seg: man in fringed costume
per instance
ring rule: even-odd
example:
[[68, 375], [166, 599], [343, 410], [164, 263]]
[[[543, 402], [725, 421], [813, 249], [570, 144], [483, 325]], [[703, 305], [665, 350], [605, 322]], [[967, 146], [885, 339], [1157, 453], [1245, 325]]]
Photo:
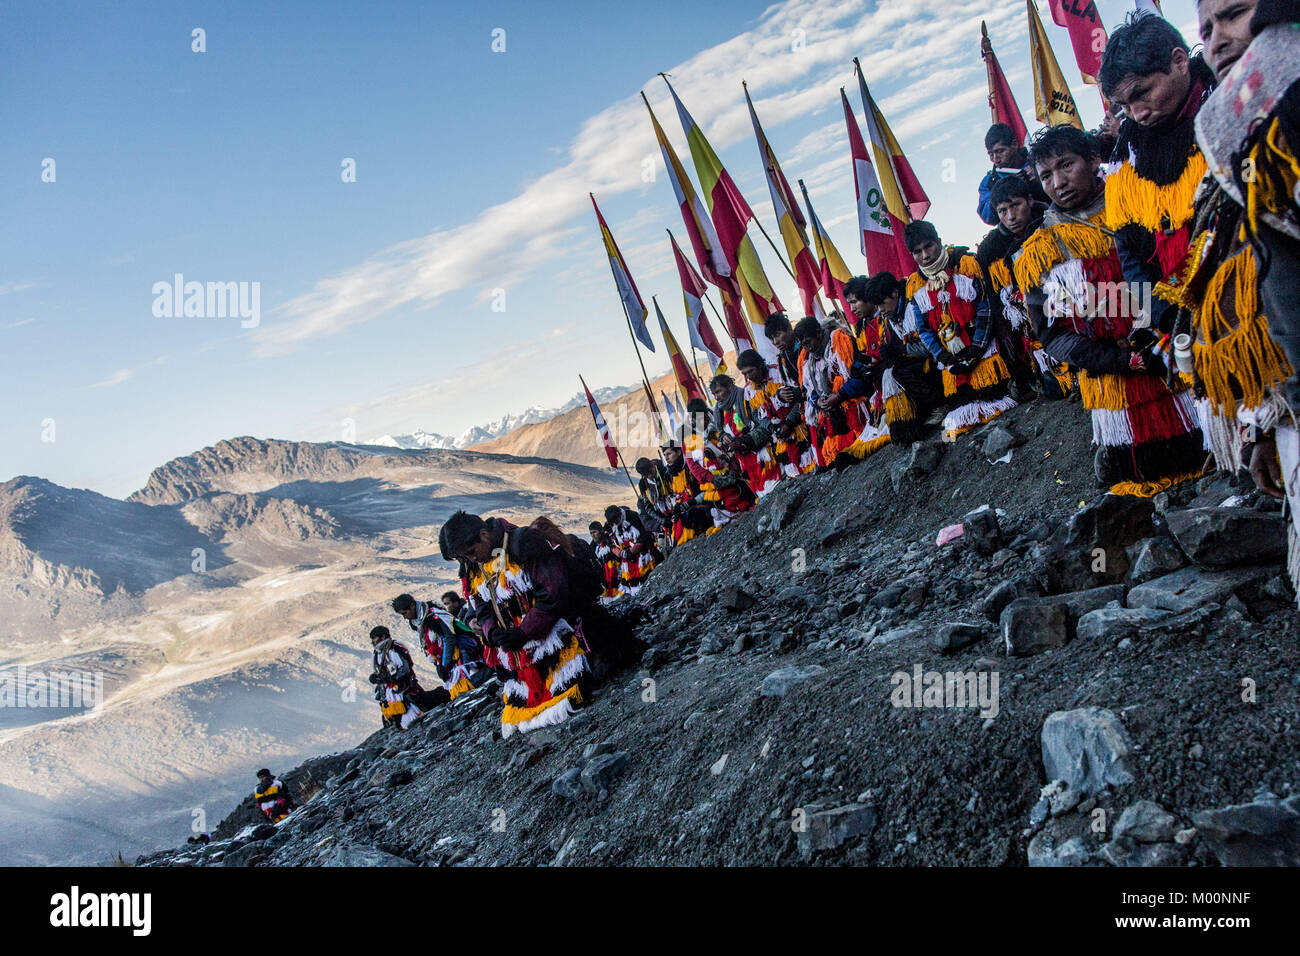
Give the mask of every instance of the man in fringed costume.
[[977, 249], [976, 257], [985, 275], [994, 327], [1002, 333], [998, 341], [1005, 355], [1016, 355], [1016, 360], [1008, 363], [1015, 377], [1018, 370], [1022, 377], [1029, 371], [1029, 362], [1042, 384], [1044, 395], [1049, 398], [1062, 398], [1072, 390], [1075, 381], [1066, 363], [1052, 361], [1043, 350], [1025, 313], [1023, 294], [1014, 281], [1011, 270], [1013, 257], [1024, 241], [1040, 226], [1048, 204], [1035, 201], [1033, 193], [1022, 179], [1012, 177], [999, 180], [992, 189], [992, 202], [999, 219], [998, 226], [987, 234]]
[[652, 534], [646, 530], [636, 513], [624, 507], [612, 505], [605, 509], [606, 526], [610, 537], [611, 547], [621, 562], [620, 576], [622, 594], [635, 595], [655, 566], [660, 556]]
[[1078, 372], [1082, 403], [1091, 411], [1098, 480], [1113, 492], [1150, 497], [1177, 482], [1199, 474], [1201, 439], [1189, 393], [1171, 390], [1165, 381], [1166, 366], [1154, 334], [1134, 322], [1141, 316], [1123, 276], [1113, 235], [1103, 226], [1106, 194], [1099, 176], [1094, 140], [1076, 127], [1061, 125], [1039, 131], [1030, 148], [1041, 180], [1052, 202], [1040, 226], [1024, 243], [1014, 258], [1014, 276], [1042, 345], [1052, 358], [1070, 363]]
[[687, 423], [681, 427], [681, 440], [687, 466], [698, 485], [696, 503], [709, 508], [714, 527], [720, 527], [740, 513], [752, 509], [756, 499], [734, 459], [723, 450], [719, 443], [720, 436], [709, 429], [710, 412], [703, 399], [695, 398], [687, 402]]
[[869, 278], [857, 276], [844, 283], [845, 300], [859, 319], [859, 349], [870, 364], [872, 383], [893, 443], [909, 445], [921, 438], [926, 417], [938, 406], [941, 398], [941, 386], [937, 368], [916, 327], [917, 315], [907, 309], [903, 282], [891, 273], [881, 272]]
[[948, 411], [943, 424], [945, 441], [949, 441], [1013, 408], [1018, 403], [1009, 395], [1010, 372], [993, 333], [981, 267], [966, 248], [944, 245], [932, 223], [917, 219], [906, 226], [903, 237], [920, 270], [909, 277], [904, 290], [909, 310], [914, 310], [920, 337], [940, 368]]
[[637, 506], [644, 527], [653, 535], [669, 533], [671, 523], [670, 516], [672, 505], [669, 488], [669, 478], [662, 461], [641, 457], [635, 462], [634, 467], [639, 476], [637, 484], [638, 499]]
[[1152, 327], [1166, 334], [1172, 329], [1177, 284], [1185, 269], [1192, 225], [1193, 197], [1206, 172], [1206, 162], [1195, 141], [1194, 122], [1199, 109], [1214, 87], [1214, 74], [1200, 56], [1193, 56], [1178, 30], [1161, 16], [1134, 15], [1108, 38], [1099, 75], [1103, 95], [1126, 110], [1115, 155], [1124, 161], [1105, 178], [1105, 225], [1115, 236], [1124, 278], [1150, 294]]
[[1295, 414], [1300, 405], [1300, 387], [1293, 369], [1300, 367], [1300, 208], [1296, 205], [1300, 166], [1295, 145], [1300, 143], [1300, 3], [1295, 0], [1198, 0], [1197, 9], [1205, 55], [1220, 84], [1197, 116], [1196, 135], [1212, 174], [1197, 194], [1189, 268], [1184, 278], [1179, 328], [1195, 334], [1194, 361], [1203, 428], [1219, 468], [1234, 472], [1245, 462], [1259, 490], [1273, 497], [1290, 499], [1288, 568], [1294, 588], [1300, 590], [1300, 443]]
[[369, 679], [375, 686], [375, 698], [380, 704], [384, 725], [405, 729], [424, 712], [449, 701], [450, 693], [444, 686], [424, 690], [414, 670], [412, 656], [407, 648], [393, 638], [388, 628], [381, 625], [373, 628], [369, 634], [372, 645], [372, 672]]
[[477, 637], [466, 622], [458, 619], [449, 611], [433, 602], [416, 601], [411, 594], [400, 594], [390, 602], [393, 611], [403, 618], [417, 635], [423, 652], [433, 663], [440, 679], [452, 699], [481, 682], [482, 658], [482, 647]]
[[697, 536], [714, 533], [718, 528], [714, 523], [711, 508], [698, 502], [701, 494], [699, 483], [688, 467], [680, 435], [661, 447], [669, 483], [671, 531], [674, 546], [679, 546]]
[[865, 395], [865, 384], [861, 381], [851, 384], [851, 380], [866, 374], [852, 335], [846, 328], [824, 328], [815, 317], [806, 317], [795, 326], [794, 334], [800, 346], [799, 361], [800, 385], [804, 394], [804, 418], [810, 424], [813, 442], [822, 468], [841, 468], [862, 460], [890, 442], [890, 434], [883, 413], [875, 417]]
[[713, 377], [709, 386], [715, 400], [712, 427], [719, 436], [721, 446], [726, 453], [734, 458], [747, 482], [759, 499], [776, 486], [782, 477], [781, 467], [770, 446], [772, 434], [764, 419], [750, 406], [744, 389], [736, 384], [731, 376], [720, 373]]
[[744, 441], [757, 445], [762, 435], [766, 436], [766, 447], [785, 478], [814, 472], [817, 462], [808, 429], [802, 418], [801, 406], [797, 399], [788, 402], [784, 396], [790, 393], [772, 375], [772, 370], [757, 351], [751, 349], [740, 352], [735, 363], [747, 382], [743, 392], [745, 403], [759, 424], [758, 430]]
[[440, 529], [440, 548], [445, 559], [459, 561], [469, 601], [485, 638], [484, 660], [503, 682], [502, 737], [564, 721], [583, 701], [583, 684], [589, 669], [587, 655], [577, 629], [562, 543], [531, 527], [518, 527], [504, 520], [457, 512]]
[[602, 522], [594, 521], [588, 526], [592, 545], [597, 558], [601, 563], [603, 571], [602, 581], [603, 585], [599, 599], [603, 602], [613, 601], [622, 595], [621, 584], [621, 560], [614, 551], [610, 534]]

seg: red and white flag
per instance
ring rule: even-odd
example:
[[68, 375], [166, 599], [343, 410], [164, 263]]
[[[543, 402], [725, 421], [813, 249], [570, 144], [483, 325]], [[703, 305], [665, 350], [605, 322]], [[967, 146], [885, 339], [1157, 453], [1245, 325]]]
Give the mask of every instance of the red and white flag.
[[594, 397], [580, 374], [580, 382], [582, 383], [591, 414], [597, 431], [601, 440], [611, 468], [618, 468], [618, 450], [612, 439], [609, 429]]

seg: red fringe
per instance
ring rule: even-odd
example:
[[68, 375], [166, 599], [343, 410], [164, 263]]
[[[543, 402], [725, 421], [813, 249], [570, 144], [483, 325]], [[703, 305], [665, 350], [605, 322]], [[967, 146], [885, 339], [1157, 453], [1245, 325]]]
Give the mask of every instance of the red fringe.
[[1149, 442], [1167, 440], [1190, 432], [1194, 426], [1187, 423], [1172, 395], [1167, 392], [1164, 397], [1137, 407], [1131, 407], [1128, 413], [1136, 444], [1144, 444]]

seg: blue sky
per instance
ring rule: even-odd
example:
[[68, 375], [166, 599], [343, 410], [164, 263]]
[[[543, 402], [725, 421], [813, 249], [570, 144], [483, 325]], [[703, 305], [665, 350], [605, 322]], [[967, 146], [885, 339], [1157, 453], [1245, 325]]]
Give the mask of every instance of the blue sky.
[[[638, 91], [644, 88], [689, 170], [693, 169], [658, 70], [666, 71], [771, 234], [774, 224], [739, 83], [746, 78], [769, 138], [790, 179], [802, 177], [849, 266], [860, 271], [849, 160], [836, 87], [846, 85], [856, 107], [851, 58], [860, 55], [874, 93], [934, 203], [930, 216], [949, 240], [974, 244], [984, 232], [973, 211], [976, 184], [987, 168], [981, 138], [988, 121], [978, 22], [983, 18], [1032, 130], [1024, 4], [1016, 0], [790, 0], [774, 6], [752, 3], [561, 4], [145, 3], [105, 5], [11, 2], [0, 13], [0, 175], [5, 185], [0, 250], [0, 480], [26, 473], [120, 497], [143, 485], [152, 467], [234, 435], [339, 441], [349, 419], [358, 441], [420, 428], [450, 434], [532, 405], [559, 405], [575, 393], [580, 371], [593, 387], [635, 382], [638, 372], [586, 194], [594, 191], [646, 300], [655, 293], [680, 340], [686, 341], [680, 293], [664, 229], [682, 227]], [[261, 323], [244, 329], [237, 318], [155, 318], [153, 285], [178, 273], [189, 281], [260, 282]], [[1064, 30], [1052, 24], [1044, 2], [1042, 15], [1068, 79], [1078, 79]], [[753, 234], [773, 284], [790, 306], [789, 281], [760, 236]], [[1194, 41], [1192, 0], [1168, 0], [1165, 14]], [[1080, 85], [1074, 93], [1089, 126], [1101, 117], [1097, 93]], [[1133, 6], [1125, 0], [1102, 0], [1103, 18], [1112, 29]], [[356, 161], [356, 183], [340, 179], [343, 159]], [[206, 53], [190, 50], [195, 27], [205, 30]], [[655, 182], [641, 181], [646, 156], [658, 166]], [[505, 289], [505, 312], [492, 311], [493, 289]], [[652, 372], [667, 368], [661, 352], [645, 356]], [[55, 160], [55, 182], [42, 182], [44, 159]], [[491, 50], [497, 28], [505, 30], [505, 53]]]

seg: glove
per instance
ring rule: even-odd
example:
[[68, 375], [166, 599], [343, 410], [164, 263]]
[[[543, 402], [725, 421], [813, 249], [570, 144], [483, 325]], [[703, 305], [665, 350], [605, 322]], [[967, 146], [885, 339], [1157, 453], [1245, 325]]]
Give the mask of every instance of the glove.
[[957, 353], [957, 357], [960, 362], [967, 365], [972, 365], [979, 361], [982, 356], [983, 350], [977, 345], [972, 344], [965, 347]]
[[369, 674], [369, 679], [370, 683], [375, 684], [379, 684], [384, 682], [380, 674], [376, 672]]
[[519, 650], [527, 642], [527, 638], [523, 631], [517, 627], [504, 628], [498, 627], [493, 629], [486, 640], [491, 645], [509, 651]]

